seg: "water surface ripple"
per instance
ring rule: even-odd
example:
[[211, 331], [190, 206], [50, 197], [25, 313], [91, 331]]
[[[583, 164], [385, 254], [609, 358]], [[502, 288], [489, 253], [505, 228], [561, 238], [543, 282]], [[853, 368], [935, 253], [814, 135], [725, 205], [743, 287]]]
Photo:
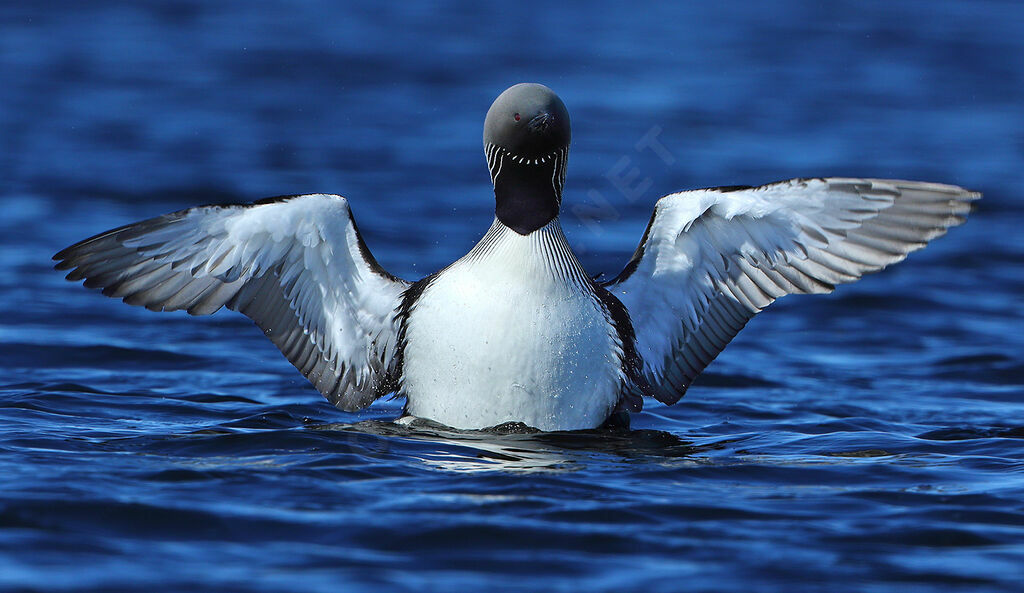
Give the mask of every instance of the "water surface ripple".
[[[126, 3], [99, 0], [0, 5], [0, 325], [0, 590], [21, 591], [709, 591], [956, 592], [1019, 591], [1024, 577], [1024, 254], [1020, 175], [1024, 154], [1024, 8], [1016, 2], [817, 3], [794, 0], [760, 4], [517, 3], [513, 8], [458, 2], [428, 9], [375, 3], [179, 2]], [[356, 415], [331, 409], [246, 319], [226, 312], [202, 319], [136, 310], [63, 281], [48, 258], [67, 244], [108, 228], [196, 204], [319, 191], [346, 194], [371, 250], [390, 272], [417, 279], [462, 255], [486, 229], [494, 212], [480, 140], [483, 115], [497, 92], [523, 79], [548, 83], [562, 96], [573, 115], [574, 139], [563, 215], [568, 237], [590, 271], [615, 274], [633, 250], [658, 196], [686, 187], [763, 182], [805, 175], [866, 175], [954, 182], [986, 193], [969, 222], [903, 264], [825, 297], [787, 297], [752, 322], [675, 407], [650, 402], [629, 430], [570, 433], [460, 432], [429, 425], [395, 426], [403, 401], [387, 399]], [[653, 133], [672, 158], [636, 146]]]

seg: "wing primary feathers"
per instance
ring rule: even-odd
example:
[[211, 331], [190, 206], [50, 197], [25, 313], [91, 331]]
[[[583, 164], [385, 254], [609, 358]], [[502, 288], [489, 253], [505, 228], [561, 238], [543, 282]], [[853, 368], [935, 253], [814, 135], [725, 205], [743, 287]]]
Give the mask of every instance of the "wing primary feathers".
[[[785, 294], [824, 293], [898, 261], [963, 222], [980, 194], [952, 185], [895, 180], [840, 178], [809, 178], [784, 181], [757, 187], [733, 186], [681, 192], [659, 199], [638, 247], [621, 273], [605, 285], [631, 311], [643, 310], [643, 315], [634, 315], [638, 350], [644, 353], [643, 374], [654, 387], [655, 397], [668, 404], [677, 401], [697, 375], [757, 313]], [[655, 240], [654, 237], [675, 237], [674, 241]]]
[[192, 315], [209, 315], [226, 306], [250, 317], [282, 352], [334, 405], [351, 411], [365, 406], [381, 395], [382, 386], [396, 384], [389, 361], [377, 362], [382, 355], [371, 335], [395, 342], [398, 330], [394, 318], [408, 283], [384, 271], [371, 254], [343, 197], [325, 194], [274, 197], [248, 204], [200, 206], [137, 222], [92, 236], [55, 254], [55, 268], [67, 272], [66, 277], [128, 303], [158, 311], [185, 310]]

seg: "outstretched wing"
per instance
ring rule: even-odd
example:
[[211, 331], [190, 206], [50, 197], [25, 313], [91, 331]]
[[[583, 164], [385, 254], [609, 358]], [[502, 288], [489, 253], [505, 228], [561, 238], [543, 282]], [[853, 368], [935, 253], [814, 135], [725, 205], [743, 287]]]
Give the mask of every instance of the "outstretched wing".
[[84, 280], [85, 287], [102, 289], [103, 294], [156, 311], [186, 310], [193, 315], [209, 315], [224, 306], [249, 316], [287, 357], [331, 403], [349, 412], [360, 409], [393, 389], [392, 365], [397, 339], [395, 314], [408, 283], [385, 272], [368, 251], [356, 227], [346, 200], [337, 195], [316, 194], [275, 198], [246, 205], [196, 207], [121, 227], [82, 241], [54, 255], [57, 270], [69, 270], [68, 280]]
[[836, 284], [847, 283], [898, 261], [965, 220], [972, 201], [981, 195], [952, 185], [892, 180], [831, 178], [791, 180], [757, 187], [736, 187], [696, 190], [671, 194], [659, 200], [640, 244], [626, 268], [606, 287], [627, 306], [636, 332], [638, 350], [644, 361], [644, 373], [660, 401], [670, 404], [681, 398], [690, 384], [753, 316], [784, 294], [831, 292]]

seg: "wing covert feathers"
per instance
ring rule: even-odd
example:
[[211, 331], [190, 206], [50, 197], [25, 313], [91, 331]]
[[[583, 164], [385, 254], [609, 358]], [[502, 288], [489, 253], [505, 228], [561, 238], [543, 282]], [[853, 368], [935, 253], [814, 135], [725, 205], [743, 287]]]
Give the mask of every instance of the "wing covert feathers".
[[246, 205], [200, 206], [114, 229], [73, 245], [53, 256], [58, 270], [68, 270], [67, 280], [84, 281], [85, 287], [101, 289], [105, 295], [156, 311], [184, 310], [193, 315], [208, 315], [226, 306], [251, 318], [284, 354], [332, 404], [349, 411], [360, 409], [390, 390], [394, 380], [390, 375], [397, 334], [394, 317], [407, 283], [383, 271], [366, 249], [344, 198], [324, 193], [266, 200]]
[[752, 188], [717, 188], [681, 192], [661, 198], [634, 257], [608, 287], [628, 308], [636, 330], [639, 350], [644, 359], [644, 372], [660, 400], [668, 404], [679, 400], [695, 377], [705, 368], [752, 317], [780, 297], [789, 294], [824, 293], [899, 261], [962, 222], [980, 194], [952, 185], [896, 180], [832, 178], [791, 180]]

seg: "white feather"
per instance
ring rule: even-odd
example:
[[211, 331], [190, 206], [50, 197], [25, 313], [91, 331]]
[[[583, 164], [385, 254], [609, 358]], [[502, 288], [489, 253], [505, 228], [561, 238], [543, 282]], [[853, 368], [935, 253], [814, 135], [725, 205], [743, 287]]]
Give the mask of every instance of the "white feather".
[[644, 373], [660, 400], [671, 404], [681, 397], [690, 383], [755, 314], [784, 294], [829, 292], [835, 284], [849, 282], [899, 260], [964, 220], [970, 201], [981, 196], [956, 186], [908, 181], [834, 178], [787, 181], [733, 192], [714, 189], [685, 191], [660, 199], [631, 273], [627, 270], [608, 287], [628, 308], [636, 331], [638, 351], [644, 359]]
[[470, 253], [440, 273], [423, 292], [407, 320], [402, 391], [408, 395], [408, 413], [460, 428], [486, 428], [514, 420], [545, 431], [590, 428], [602, 425], [618, 402], [621, 383], [620, 347], [615, 330], [587, 284], [589, 280], [568, 247], [557, 218], [543, 228], [526, 236], [519, 235], [496, 220], [490, 231]]
[[209, 314], [226, 305], [252, 318], [287, 356], [333, 404], [350, 411], [364, 406], [383, 393], [396, 342], [395, 312], [408, 283], [386, 274], [365, 258], [346, 200], [341, 196], [317, 194], [246, 206], [202, 206], [130, 225], [90, 238], [59, 253], [59, 268], [70, 269], [69, 279], [85, 279], [87, 286], [103, 288], [105, 293], [154, 310], [186, 309], [191, 314]]

